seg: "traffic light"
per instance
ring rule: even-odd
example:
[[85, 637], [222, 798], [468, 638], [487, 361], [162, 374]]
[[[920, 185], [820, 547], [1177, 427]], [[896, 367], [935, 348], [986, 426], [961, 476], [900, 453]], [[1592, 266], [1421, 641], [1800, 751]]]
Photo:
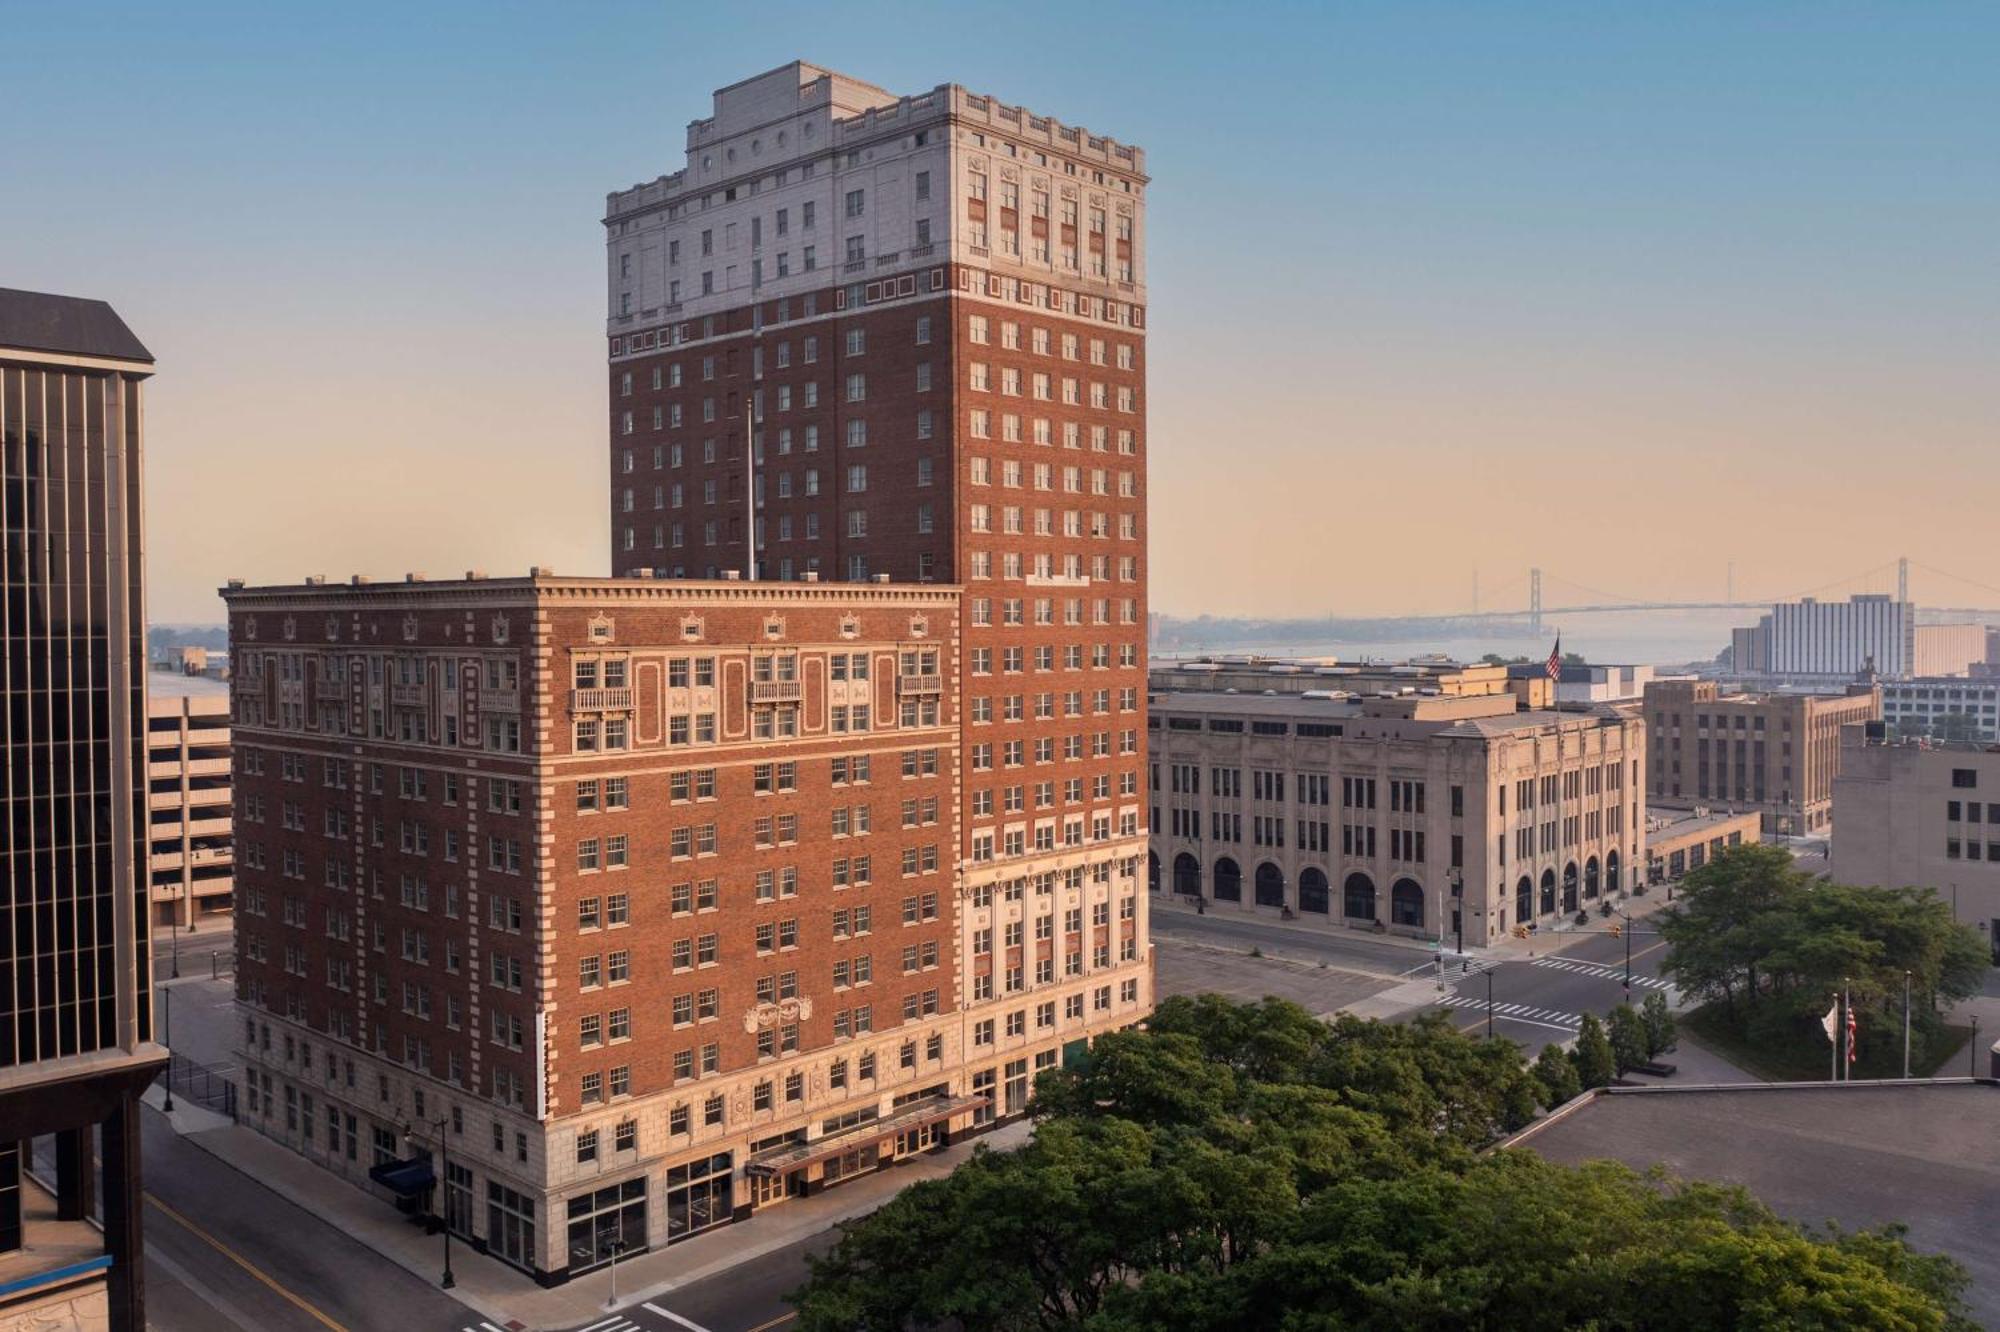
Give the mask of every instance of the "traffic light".
[[1622, 924], [1615, 922], [1608, 925], [1608, 932], [1611, 937], [1616, 938], [1621, 937], [1623, 930]]

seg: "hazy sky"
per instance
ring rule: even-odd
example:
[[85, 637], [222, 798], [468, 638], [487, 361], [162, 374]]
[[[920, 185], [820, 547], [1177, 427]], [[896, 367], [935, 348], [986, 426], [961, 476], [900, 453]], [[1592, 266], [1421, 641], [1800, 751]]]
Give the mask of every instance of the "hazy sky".
[[[601, 213], [604, 192], [681, 166], [686, 122], [709, 113], [712, 88], [800, 57], [906, 92], [953, 80], [1148, 149], [1153, 602], [1162, 611], [1266, 614], [1461, 609], [1477, 569], [1494, 605], [1520, 601], [1528, 565], [1586, 587], [1643, 595], [1719, 596], [1732, 558], [1740, 594], [1784, 596], [1909, 556], [1999, 586], [1993, 519], [2000, 461], [2000, 5], [1786, 4], [907, 5], [586, 3], [0, 3], [9, 53], [0, 106], [0, 284], [109, 298], [160, 358], [150, 398], [149, 518], [154, 619], [218, 621], [217, 584], [315, 574], [607, 569]], [[1919, 575], [1919, 599], [2000, 604], [2000, 596]]]

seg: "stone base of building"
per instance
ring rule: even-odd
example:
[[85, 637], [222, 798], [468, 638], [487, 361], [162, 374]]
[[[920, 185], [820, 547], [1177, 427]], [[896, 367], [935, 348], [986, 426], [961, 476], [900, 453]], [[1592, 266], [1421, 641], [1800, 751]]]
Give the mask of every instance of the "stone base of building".
[[37, 1290], [11, 1302], [0, 1296], [0, 1332], [108, 1332], [111, 1327], [107, 1290], [102, 1270], [85, 1278]]

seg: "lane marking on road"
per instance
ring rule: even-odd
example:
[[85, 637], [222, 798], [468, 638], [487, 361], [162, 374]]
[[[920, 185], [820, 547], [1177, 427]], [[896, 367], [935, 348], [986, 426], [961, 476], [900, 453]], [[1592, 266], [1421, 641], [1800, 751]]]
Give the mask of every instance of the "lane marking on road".
[[[576, 1330], [579, 1332], [635, 1332], [640, 1326], [621, 1314], [617, 1314]], [[498, 1328], [494, 1332], [501, 1332]]]
[[748, 1330], [748, 1332], [768, 1332], [773, 1329], [795, 1320], [796, 1312], [788, 1312]]
[[145, 1251], [146, 1262], [158, 1265], [161, 1270], [174, 1278], [192, 1294], [243, 1332], [257, 1332], [261, 1324], [216, 1292], [187, 1269], [164, 1254], [156, 1245]]
[[278, 1282], [240, 1254], [150, 1192], [143, 1193], [145, 1201], [232, 1261], [275, 1293], [312, 1317], [332, 1332], [349, 1332], [344, 1326]]
[[709, 1332], [709, 1330], [691, 1320], [655, 1304], [647, 1301], [642, 1307], [688, 1329], [692, 1332]]

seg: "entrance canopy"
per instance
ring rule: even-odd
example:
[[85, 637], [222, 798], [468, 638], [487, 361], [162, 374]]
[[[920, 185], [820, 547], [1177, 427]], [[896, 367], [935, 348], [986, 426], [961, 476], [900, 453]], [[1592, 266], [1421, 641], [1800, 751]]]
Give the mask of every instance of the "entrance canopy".
[[752, 1176], [778, 1176], [807, 1165], [865, 1147], [905, 1132], [939, 1122], [984, 1106], [991, 1100], [982, 1094], [935, 1099], [907, 1107], [889, 1116], [869, 1122], [849, 1131], [761, 1153], [746, 1162], [746, 1174]]

